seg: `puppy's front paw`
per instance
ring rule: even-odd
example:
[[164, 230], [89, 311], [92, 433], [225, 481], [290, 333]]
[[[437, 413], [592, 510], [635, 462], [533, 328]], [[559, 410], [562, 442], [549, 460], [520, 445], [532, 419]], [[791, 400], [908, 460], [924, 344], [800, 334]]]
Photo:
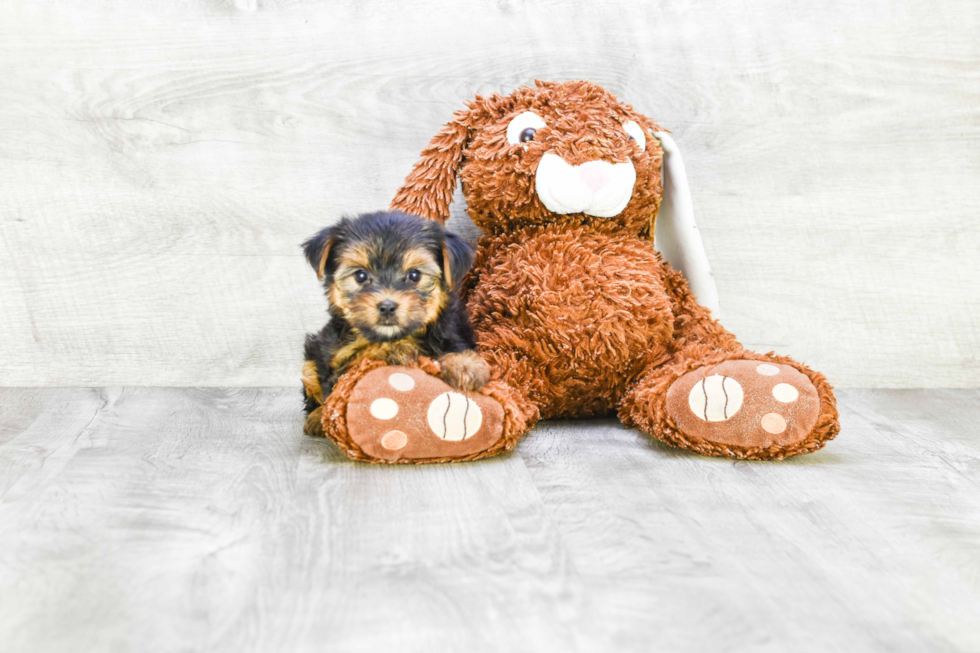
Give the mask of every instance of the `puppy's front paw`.
[[304, 434], [314, 437], [325, 437], [322, 424], [323, 407], [319, 406], [308, 414], [304, 424]]
[[438, 360], [441, 366], [441, 378], [449, 385], [459, 390], [470, 391], [475, 391], [480, 389], [489, 381], [490, 373], [488, 366], [475, 351], [470, 350], [460, 353], [446, 354]]

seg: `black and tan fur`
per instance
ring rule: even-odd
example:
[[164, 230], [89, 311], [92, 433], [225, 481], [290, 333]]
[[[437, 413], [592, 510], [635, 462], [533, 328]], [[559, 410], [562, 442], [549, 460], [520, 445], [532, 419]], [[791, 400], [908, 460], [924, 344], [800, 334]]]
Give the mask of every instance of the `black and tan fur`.
[[318, 333], [308, 334], [305, 345], [304, 388], [306, 398], [307, 432], [320, 433], [319, 408], [341, 374], [362, 357], [378, 359], [393, 365], [410, 364], [423, 355], [440, 361], [443, 381], [460, 390], [477, 390], [487, 382], [490, 371], [476, 352], [473, 330], [454, 288], [472, 264], [473, 249], [465, 240], [434, 222], [399, 212], [377, 212], [341, 220], [337, 225], [322, 230], [303, 245], [306, 257], [323, 282], [329, 302], [330, 321]]

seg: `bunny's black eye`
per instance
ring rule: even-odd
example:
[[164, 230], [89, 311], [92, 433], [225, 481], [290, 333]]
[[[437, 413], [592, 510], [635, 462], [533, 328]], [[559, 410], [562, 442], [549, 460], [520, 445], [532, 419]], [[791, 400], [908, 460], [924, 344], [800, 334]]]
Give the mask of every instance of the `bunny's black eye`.
[[507, 127], [506, 135], [508, 143], [515, 145], [521, 145], [533, 140], [537, 130], [544, 128], [546, 124], [541, 117], [530, 111], [526, 111], [512, 118]]
[[646, 136], [643, 129], [634, 121], [629, 121], [623, 124], [623, 127], [628, 136], [628, 141], [634, 142], [640, 151], [644, 151], [646, 147]]
[[418, 283], [422, 276], [420, 270], [414, 269], [408, 272], [407, 276], [409, 280], [413, 283]]
[[356, 282], [360, 284], [364, 284], [368, 279], [369, 275], [365, 270], [361, 269], [356, 271], [353, 276]]

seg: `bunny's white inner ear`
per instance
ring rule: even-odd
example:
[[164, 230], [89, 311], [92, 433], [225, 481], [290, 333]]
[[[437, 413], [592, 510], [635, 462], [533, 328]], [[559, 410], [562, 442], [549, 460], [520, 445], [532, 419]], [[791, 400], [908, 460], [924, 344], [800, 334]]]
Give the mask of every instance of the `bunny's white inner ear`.
[[663, 196], [655, 224], [654, 246], [670, 264], [685, 277], [699, 304], [709, 309], [716, 319], [720, 314], [718, 292], [699, 231], [694, 219], [693, 206], [683, 161], [679, 150], [669, 134], [657, 131], [654, 136], [660, 141], [663, 151]]

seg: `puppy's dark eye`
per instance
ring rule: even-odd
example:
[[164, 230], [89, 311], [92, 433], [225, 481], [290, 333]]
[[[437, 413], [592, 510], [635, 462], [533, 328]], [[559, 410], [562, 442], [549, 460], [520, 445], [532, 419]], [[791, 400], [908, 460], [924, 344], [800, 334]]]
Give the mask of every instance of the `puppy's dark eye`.
[[528, 127], [521, 132], [519, 138], [521, 143], [532, 141], [537, 130], [531, 127]]
[[366, 283], [369, 277], [368, 273], [364, 270], [358, 270], [353, 274], [354, 278], [357, 283], [362, 284]]
[[407, 276], [408, 280], [414, 283], [418, 283], [422, 276], [420, 270], [413, 269], [408, 272]]

